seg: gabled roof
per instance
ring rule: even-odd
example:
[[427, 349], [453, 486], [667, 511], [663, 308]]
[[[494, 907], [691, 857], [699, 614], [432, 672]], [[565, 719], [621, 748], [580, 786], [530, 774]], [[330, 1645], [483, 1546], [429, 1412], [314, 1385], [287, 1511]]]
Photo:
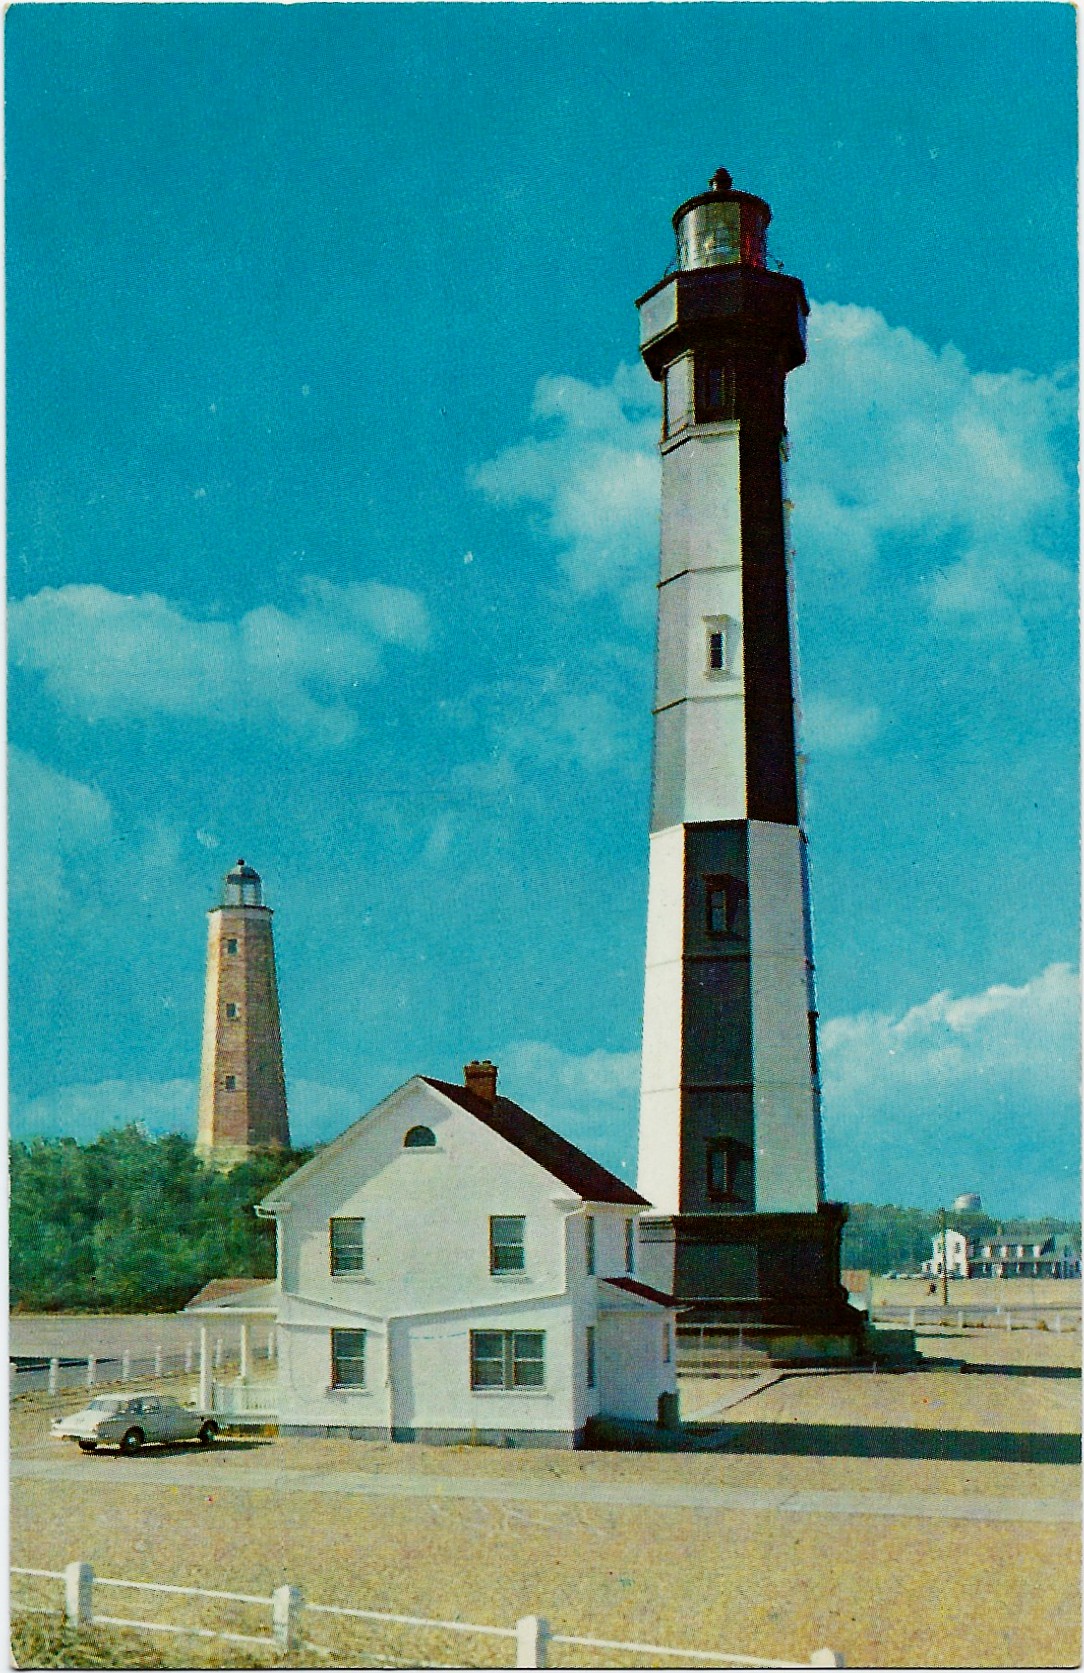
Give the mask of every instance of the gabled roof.
[[498, 1095], [492, 1105], [461, 1086], [421, 1075], [422, 1080], [451, 1100], [518, 1149], [588, 1202], [608, 1202], [640, 1207], [650, 1206], [647, 1200], [584, 1152], [509, 1099]]
[[249, 1278], [211, 1280], [186, 1304], [184, 1311], [210, 1311], [218, 1314], [228, 1311], [242, 1313], [254, 1311], [264, 1313], [274, 1309], [277, 1297], [276, 1282]]
[[511, 1144], [587, 1202], [622, 1204], [638, 1208], [651, 1206], [646, 1199], [595, 1160], [512, 1101], [499, 1095], [492, 1106], [463, 1086], [422, 1075], [412, 1077], [313, 1156], [311, 1160], [284, 1179], [257, 1205], [257, 1212], [272, 1214], [287, 1205], [298, 1187], [302, 1187], [348, 1147], [356, 1131], [375, 1116], [396, 1106], [414, 1088], [422, 1086], [450, 1100]]
[[601, 1281], [608, 1285], [634, 1295], [644, 1300], [669, 1308], [676, 1308], [679, 1304], [675, 1297], [660, 1291], [633, 1278], [624, 1276], [615, 1278], [606, 1278]]

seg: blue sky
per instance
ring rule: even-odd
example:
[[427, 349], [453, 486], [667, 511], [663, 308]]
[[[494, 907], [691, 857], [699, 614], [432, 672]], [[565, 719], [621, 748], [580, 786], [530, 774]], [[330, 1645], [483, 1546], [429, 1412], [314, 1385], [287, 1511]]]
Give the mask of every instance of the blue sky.
[[413, 1071], [454, 1077], [473, 1054], [500, 1061], [503, 1089], [630, 1177], [634, 1170], [646, 869], [657, 498], [657, 392], [637, 364], [634, 298], [660, 276], [673, 251], [669, 214], [720, 165], [772, 204], [771, 248], [811, 295], [810, 354], [787, 395], [830, 1193], [931, 1205], [973, 1189], [997, 1212], [1074, 1211], [1078, 1199], [1075, 461], [1076, 286], [1074, 16], [1062, 5], [18, 6], [6, 13], [12, 1130], [81, 1135], [127, 1119], [194, 1132], [206, 910], [239, 853], [261, 870], [275, 919], [292, 1128], [299, 1141], [330, 1137]]

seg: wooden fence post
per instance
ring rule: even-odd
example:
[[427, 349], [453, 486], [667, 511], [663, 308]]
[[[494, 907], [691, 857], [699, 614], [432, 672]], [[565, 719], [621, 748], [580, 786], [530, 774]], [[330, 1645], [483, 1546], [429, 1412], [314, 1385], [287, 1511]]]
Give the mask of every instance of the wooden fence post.
[[95, 1385], [96, 1377], [96, 1369], [97, 1363], [96, 1356], [92, 1355], [88, 1355], [86, 1377], [86, 1385], [88, 1389], [92, 1389]]
[[65, 1570], [65, 1612], [68, 1623], [78, 1628], [93, 1625], [93, 1571], [90, 1564], [78, 1561], [68, 1564]]
[[541, 1669], [547, 1666], [547, 1643], [549, 1636], [548, 1623], [542, 1618], [534, 1615], [520, 1618], [516, 1624], [516, 1669]]
[[826, 1648], [814, 1652], [810, 1659], [810, 1665], [816, 1667], [828, 1667], [841, 1668], [846, 1665], [843, 1655]]
[[130, 1348], [125, 1348], [122, 1355], [121, 1378], [123, 1383], [129, 1382], [131, 1377], [131, 1353]]
[[276, 1646], [283, 1651], [294, 1651], [300, 1645], [300, 1626], [303, 1607], [303, 1595], [300, 1588], [287, 1584], [276, 1588], [272, 1595], [272, 1633]]
[[215, 1339], [214, 1348], [214, 1358], [213, 1363], [215, 1369], [221, 1369], [223, 1365], [224, 1348], [222, 1338], [220, 1337]]
[[154, 1375], [156, 1379], [160, 1379], [163, 1374], [163, 1349], [160, 1344], [155, 1347], [154, 1362]]
[[54, 1395], [58, 1392], [59, 1374], [59, 1359], [54, 1357], [49, 1360], [48, 1385], [48, 1394]]
[[188, 1341], [185, 1345], [184, 1364], [184, 1369], [185, 1375], [191, 1375], [193, 1368], [193, 1362], [194, 1358], [192, 1341]]
[[1062, 1328], [1061, 1323], [1061, 1313], [1054, 1314], [1053, 1328], [1056, 1333], [1060, 1333]]

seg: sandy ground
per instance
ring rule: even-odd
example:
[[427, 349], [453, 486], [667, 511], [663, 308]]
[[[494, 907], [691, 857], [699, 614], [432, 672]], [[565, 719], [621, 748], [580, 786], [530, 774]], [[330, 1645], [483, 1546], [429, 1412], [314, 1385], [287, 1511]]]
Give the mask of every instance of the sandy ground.
[[[801, 1660], [825, 1644], [845, 1654], [848, 1666], [1058, 1666], [1078, 1663], [1079, 1541], [1071, 1523], [1018, 1523], [696, 1509], [456, 1497], [447, 1482], [458, 1475], [537, 1483], [618, 1482], [915, 1493], [1072, 1501], [1079, 1493], [1077, 1341], [1034, 1333], [932, 1338], [925, 1345], [933, 1356], [973, 1359], [969, 1370], [788, 1376], [731, 1407], [723, 1418], [733, 1437], [724, 1451], [679, 1454], [555, 1453], [306, 1440], [229, 1443], [212, 1454], [190, 1452], [192, 1479], [153, 1487], [140, 1459], [118, 1460], [105, 1481], [13, 1481], [11, 1562], [50, 1569], [86, 1557], [101, 1575], [207, 1585], [265, 1595], [285, 1580], [300, 1584], [311, 1601], [509, 1626], [523, 1613], [543, 1613], [555, 1631]], [[433, 1498], [275, 1491], [241, 1485], [247, 1467], [433, 1476]], [[510, 1641], [352, 1626], [351, 1652], [427, 1657], [458, 1665], [510, 1665]], [[48, 1399], [31, 1396], [12, 1407], [14, 1460], [47, 1460], [60, 1450], [46, 1438]], [[108, 1598], [111, 1613], [223, 1624], [223, 1614], [119, 1591]], [[684, 1385], [686, 1416], [701, 1414], [742, 1388], [728, 1379]], [[310, 1638], [350, 1656], [330, 1617], [308, 1617]], [[264, 1610], [236, 1605], [235, 1630], [265, 1632]], [[553, 1665], [591, 1665], [591, 1653], [554, 1645]], [[645, 1659], [594, 1651], [594, 1665], [637, 1665]], [[213, 1458], [223, 1461], [222, 1485], [194, 1481]]]

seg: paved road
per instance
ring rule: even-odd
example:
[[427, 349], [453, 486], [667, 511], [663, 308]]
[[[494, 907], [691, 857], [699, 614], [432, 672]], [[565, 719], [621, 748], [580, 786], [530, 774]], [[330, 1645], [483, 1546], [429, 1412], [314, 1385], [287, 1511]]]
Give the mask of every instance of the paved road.
[[66, 1483], [131, 1483], [160, 1486], [315, 1493], [406, 1498], [552, 1502], [746, 1512], [770, 1511], [806, 1515], [854, 1515], [990, 1522], [1080, 1522], [1079, 1502], [1071, 1498], [1011, 1498], [934, 1494], [903, 1494], [775, 1489], [728, 1489], [676, 1484], [578, 1482], [350, 1472], [323, 1472], [230, 1464], [225, 1458], [183, 1457], [124, 1459], [111, 1455], [100, 1458], [11, 1460], [10, 1478]]

